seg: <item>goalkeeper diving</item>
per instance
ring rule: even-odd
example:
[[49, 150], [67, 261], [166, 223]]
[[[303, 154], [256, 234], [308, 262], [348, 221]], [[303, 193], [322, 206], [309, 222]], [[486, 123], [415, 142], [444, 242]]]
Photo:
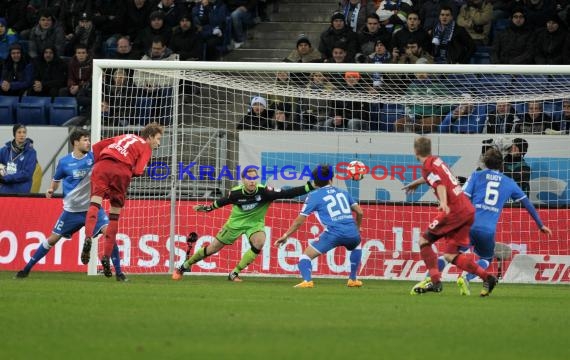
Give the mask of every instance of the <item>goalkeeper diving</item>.
[[198, 205], [193, 208], [199, 212], [209, 212], [227, 205], [232, 205], [232, 211], [226, 223], [208, 246], [197, 249], [194, 254], [173, 272], [172, 280], [180, 280], [184, 272], [189, 271], [192, 265], [207, 257], [217, 253], [226, 245], [232, 245], [243, 233], [247, 237], [251, 247], [242, 257], [240, 261], [228, 275], [228, 280], [236, 282], [242, 281], [238, 274], [254, 261], [261, 251], [266, 241], [265, 226], [265, 217], [270, 204], [274, 201], [280, 199], [289, 199], [309, 193], [314, 187], [311, 182], [301, 186], [283, 190], [257, 183], [258, 173], [255, 168], [248, 167], [241, 173], [242, 184], [232, 188], [227, 196], [218, 199], [209, 205]]

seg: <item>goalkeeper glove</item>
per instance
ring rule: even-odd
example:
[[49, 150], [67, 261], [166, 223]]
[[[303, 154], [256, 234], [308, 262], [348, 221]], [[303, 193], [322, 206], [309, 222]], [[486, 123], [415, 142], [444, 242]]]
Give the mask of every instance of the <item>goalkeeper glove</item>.
[[203, 205], [201, 204], [194, 207], [194, 209], [198, 212], [209, 212], [214, 210], [214, 208], [210, 205]]

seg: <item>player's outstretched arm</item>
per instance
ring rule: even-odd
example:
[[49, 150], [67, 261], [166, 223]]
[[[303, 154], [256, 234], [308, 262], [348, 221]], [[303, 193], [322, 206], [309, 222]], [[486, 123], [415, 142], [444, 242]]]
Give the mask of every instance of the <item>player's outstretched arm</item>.
[[527, 197], [524, 197], [521, 201], [521, 202], [526, 209], [529, 214], [533, 219], [537, 225], [540, 231], [546, 234], [551, 236], [552, 232], [548, 227], [544, 225], [534, 206]]
[[540, 229], [541, 232], [546, 234], [550, 236], [552, 235], [552, 231], [547, 226], [543, 225]]
[[284, 234], [280, 237], [274, 242], [274, 246], [278, 247], [284, 244], [287, 240], [287, 238], [297, 231], [300, 226], [305, 222], [306, 218], [307, 217], [303, 215], [299, 215], [293, 222], [292, 224], [285, 234]]
[[417, 188], [417, 187], [426, 182], [424, 178], [422, 177], [420, 177], [409, 184], [403, 187], [402, 190], [404, 190], [406, 194], [410, 194], [414, 192]]
[[315, 189], [314, 185], [309, 181], [304, 185], [284, 190], [276, 190], [268, 188], [266, 190], [266, 194], [267, 198], [271, 201], [281, 199], [289, 199], [303, 195], [304, 195]]

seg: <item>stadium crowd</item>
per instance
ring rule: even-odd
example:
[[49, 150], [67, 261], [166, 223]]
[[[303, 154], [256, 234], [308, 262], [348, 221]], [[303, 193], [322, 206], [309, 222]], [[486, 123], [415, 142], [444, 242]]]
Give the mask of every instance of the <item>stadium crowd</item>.
[[[83, 113], [90, 114], [92, 62], [93, 58], [168, 60], [182, 61], [218, 59], [225, 52], [242, 47], [247, 38], [247, 29], [268, 18], [266, 8], [269, 0], [6, 0], [0, 6], [0, 96], [74, 97]], [[307, 36], [298, 36], [295, 49], [283, 60], [293, 62], [439, 64], [473, 63], [478, 64], [570, 64], [570, 37], [567, 31], [570, 3], [566, 0], [343, 0], [337, 9], [331, 9], [330, 26], [321, 33], [318, 45], [314, 47]], [[253, 104], [237, 129], [300, 129], [337, 130], [475, 133], [567, 133], [570, 127], [570, 99], [561, 99], [552, 102], [502, 103], [478, 105], [467, 99], [465, 105], [379, 104], [349, 100], [323, 102], [260, 94], [253, 99], [263, 99]], [[422, 74], [397, 78], [378, 73], [364, 75], [354, 72], [340, 74], [315, 73], [300, 77], [277, 73], [276, 86], [300, 86], [318, 91], [332, 91], [335, 87], [351, 93], [382, 91], [387, 87], [397, 87], [405, 95], [447, 94], [450, 90], [444, 81]], [[121, 95], [133, 85], [146, 90], [148, 86], [134, 74], [119, 71], [106, 75], [106, 92], [113, 95], [104, 98], [103, 111], [110, 124], [121, 124], [117, 119], [132, 105]], [[150, 97], [156, 98], [170, 93], [153, 91]], [[515, 85], [523, 80], [512, 77], [507, 80]], [[457, 81], [467, 84], [473, 79], [465, 78]]]

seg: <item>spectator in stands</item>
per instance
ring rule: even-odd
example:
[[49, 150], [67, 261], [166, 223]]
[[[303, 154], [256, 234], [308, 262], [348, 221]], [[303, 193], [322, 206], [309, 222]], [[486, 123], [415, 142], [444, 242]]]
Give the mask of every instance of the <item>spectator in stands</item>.
[[94, 26], [92, 20], [92, 16], [87, 13], [82, 13], [79, 18], [79, 23], [73, 33], [66, 35], [67, 42], [65, 48], [65, 56], [72, 56], [75, 48], [78, 44], [84, 45], [88, 50], [92, 57], [98, 57], [101, 53], [101, 42], [102, 42], [100, 34]]
[[345, 0], [342, 6], [342, 10], [344, 14], [345, 22], [348, 26], [353, 32], [357, 32], [364, 27], [367, 20], [367, 15], [374, 12], [374, 5], [372, 1], [368, 2], [361, 0]]
[[273, 116], [272, 112], [267, 110], [267, 103], [266, 99], [260, 96], [257, 96], [252, 99], [250, 108], [249, 108], [247, 113], [238, 124], [236, 128], [238, 130], [269, 130], [273, 129], [271, 119]]
[[140, 32], [147, 26], [149, 17], [153, 10], [153, 2], [150, 0], [128, 0], [126, 4], [126, 33], [131, 39], [135, 39]]
[[27, 130], [25, 126], [21, 124], [15, 124], [13, 127], [13, 140], [7, 142], [4, 147], [0, 148], [0, 194], [22, 194], [29, 193], [32, 187], [33, 177], [37, 162], [37, 155], [33, 145], [33, 140], [27, 138]]
[[[348, 98], [345, 100], [336, 100], [332, 112], [332, 116], [326, 120], [321, 130], [326, 131], [368, 131], [370, 123], [370, 103], [356, 100], [353, 98]], [[359, 96], [362, 92], [368, 90], [365, 84], [361, 83], [362, 78], [359, 72], [346, 72], [344, 75], [345, 83], [343, 89], [350, 93], [355, 97]]]
[[[413, 132], [423, 134], [434, 132], [442, 120], [444, 115], [450, 111], [450, 106], [437, 104], [430, 102], [425, 103], [419, 103], [407, 104], [405, 111], [405, 115], [395, 121], [394, 127], [397, 132]], [[406, 91], [406, 95], [410, 97], [427, 99], [432, 100], [440, 96], [445, 96], [449, 95], [449, 91], [446, 86], [437, 80], [432, 80], [429, 74], [424, 73], [415, 74], [416, 79], [409, 86]]]
[[23, 51], [22, 47], [19, 43], [15, 43], [10, 46], [9, 58], [5, 62], [2, 68], [2, 72], [0, 80], [0, 95], [17, 96], [21, 96], [32, 85], [33, 79], [33, 66], [27, 55]]
[[546, 28], [541, 29], [536, 32], [534, 42], [534, 60], [536, 64], [540, 64], [555, 65], [564, 63], [564, 58], [563, 49], [568, 35], [566, 29], [564, 22], [555, 14], [552, 14], [548, 19], [546, 23]]
[[116, 51], [112, 58], [122, 60], [136, 60], [140, 59], [142, 55], [135, 50], [134, 50], [130, 40], [130, 36], [122, 36], [117, 39], [116, 47]]
[[29, 37], [29, 46], [28, 55], [33, 59], [43, 52], [43, 49], [48, 46], [56, 49], [56, 53], [60, 54], [64, 54], [65, 36], [63, 29], [59, 24], [57, 24], [55, 19], [49, 10], [44, 9], [39, 12], [39, 19], [37, 25], [32, 28]]
[[296, 44], [296, 49], [291, 51], [291, 53], [283, 60], [286, 62], [300, 62], [304, 63], [311, 62], [322, 62], [322, 57], [318, 50], [314, 49], [309, 39], [305, 34], [301, 34], [298, 38]]
[[331, 110], [333, 107], [330, 100], [323, 99], [324, 96], [333, 92], [335, 87], [328, 79], [327, 74], [320, 72], [314, 72], [309, 75], [309, 80], [307, 86], [307, 90], [312, 94], [319, 95], [300, 99], [300, 103], [301, 129], [316, 129], [323, 125], [327, 119], [331, 116]]
[[197, 28], [198, 32], [202, 38], [206, 45], [206, 60], [214, 60], [218, 58], [220, 53], [217, 48], [224, 44], [224, 37], [228, 29], [226, 29], [226, 18], [228, 15], [228, 9], [222, 0], [201, 0], [192, 10], [192, 17], [193, 23]]
[[553, 125], [551, 117], [543, 112], [543, 107], [542, 102], [538, 101], [530, 101], [527, 105], [527, 110], [522, 118], [522, 122], [515, 124], [515, 131], [513, 131], [517, 133], [532, 134], [543, 134], [546, 129], [560, 130], [559, 125], [558, 128], [553, 129]]
[[507, 101], [500, 101], [496, 103], [495, 109], [488, 114], [488, 118], [486, 128], [487, 133], [491, 134], [499, 134], [509, 133], [513, 132], [515, 124], [519, 123], [521, 120], [516, 114], [514, 109], [511, 104]]
[[561, 122], [561, 126], [567, 134], [570, 133], [570, 99], [565, 99], [563, 102], [562, 107]]
[[524, 10], [521, 8], [514, 8], [511, 18], [511, 23], [507, 29], [497, 35], [493, 41], [493, 45], [491, 53], [491, 63], [496, 64], [531, 64], [533, 61], [533, 32], [526, 26]]
[[[391, 54], [388, 49], [389, 45], [384, 44], [381, 40], [377, 40], [375, 47], [375, 51], [371, 54], [368, 55], [368, 63], [379, 64], [385, 64], [395, 62]], [[382, 87], [384, 83], [383, 73], [375, 72], [377, 73], [371, 73], [370, 76], [372, 83], [373, 89], [378, 89]]]
[[245, 32], [248, 27], [254, 25], [255, 11], [258, 0], [227, 0], [227, 5], [231, 14], [232, 22], [232, 27], [234, 43], [234, 48], [237, 49], [241, 47], [245, 40]]
[[391, 34], [387, 31], [385, 27], [380, 24], [380, 19], [376, 13], [372, 13], [367, 16], [366, 21], [366, 25], [358, 31], [359, 52], [363, 54], [368, 55], [375, 51], [375, 45], [378, 40], [380, 40], [385, 44], [389, 46], [391, 39]]
[[120, 1], [112, 0], [93, 0], [93, 23], [96, 29], [100, 31], [103, 44], [103, 48], [102, 52], [104, 56], [109, 57], [111, 51], [110, 50], [116, 43], [116, 39], [120, 36], [125, 33], [126, 15], [126, 4], [124, 0]]
[[320, 41], [318, 49], [324, 59], [330, 59], [333, 55], [333, 48], [337, 45], [341, 44], [343, 46], [346, 53], [347, 59], [353, 59], [358, 50], [359, 45], [357, 36], [350, 28], [345, 25], [344, 18], [344, 14], [341, 12], [335, 12], [331, 18], [331, 26], [321, 34]]
[[420, 18], [422, 19], [423, 27], [430, 35], [433, 35], [433, 30], [439, 22], [440, 10], [441, 6], [447, 6], [451, 7], [452, 11], [453, 17], [457, 16], [459, 12], [459, 8], [457, 3], [452, 0], [425, 0], [421, 5], [419, 12]]
[[525, 6], [527, 18], [527, 24], [529, 28], [533, 31], [537, 29], [542, 28], [547, 21], [550, 16], [556, 13], [556, 0], [529, 0], [525, 2]]
[[514, 138], [512, 144], [508, 149], [503, 162], [503, 173], [514, 180], [528, 197], [530, 192], [530, 188], [531, 168], [526, 162], [524, 158], [528, 150], [528, 142], [522, 138]]
[[11, 1], [0, 1], [0, 10], [4, 10], [0, 14], [3, 17], [7, 20], [7, 27], [13, 29], [17, 34], [22, 35], [22, 32], [27, 31], [37, 22], [33, 14], [28, 11], [29, 0], [13, 0]]
[[394, 55], [393, 49], [397, 49], [399, 54], [403, 54], [405, 52], [408, 41], [413, 38], [422, 49], [429, 52], [431, 49], [431, 37], [427, 31], [421, 27], [421, 21], [418, 12], [412, 10], [408, 13], [406, 21], [406, 26], [393, 34], [392, 43], [392, 52]]
[[68, 66], [57, 54], [54, 48], [50, 47], [46, 47], [43, 52], [42, 56], [38, 56], [33, 62], [34, 66], [33, 84], [28, 90], [27, 95], [32, 96], [57, 97], [60, 89], [66, 86]]
[[186, 13], [181, 15], [178, 26], [173, 29], [173, 34], [171, 38], [169, 46], [171, 50], [179, 55], [179, 59], [184, 61], [193, 60], [202, 60], [203, 54], [203, 44], [202, 39], [191, 22], [191, 17], [190, 13]]
[[102, 120], [105, 126], [125, 126], [130, 124], [129, 119], [133, 117], [134, 99], [132, 92], [133, 86], [132, 78], [128, 76], [128, 72], [124, 69], [115, 69], [110, 76], [106, 79], [104, 89], [103, 100], [106, 105], [106, 109], [103, 111], [104, 115]]
[[388, 19], [386, 26], [391, 33], [400, 30], [406, 22], [407, 15], [411, 10], [412, 12], [413, 4], [411, 0], [384, 0], [380, 2], [380, 3], [376, 11], [380, 18], [381, 19]]
[[463, 96], [465, 102], [455, 107], [443, 120], [437, 129], [439, 133], [471, 134], [478, 133], [482, 133], [484, 129], [486, 120], [486, 114], [480, 113], [478, 108], [471, 102], [472, 100], [470, 95], [467, 94]]
[[172, 32], [171, 28], [165, 25], [164, 20], [164, 13], [159, 11], [155, 11], [151, 13], [149, 20], [149, 24], [136, 38], [134, 42], [134, 46], [137, 51], [141, 51], [143, 53], [147, 53], [150, 51], [153, 40], [157, 36], [162, 38], [165, 44], [169, 44]]
[[91, 84], [93, 68], [93, 59], [89, 54], [85, 45], [78, 44], [75, 49], [75, 54], [71, 59], [68, 68], [68, 72], [67, 87], [60, 89], [59, 96], [67, 96], [76, 97], [82, 114], [89, 114], [91, 105], [92, 84]]
[[65, 34], [69, 34], [73, 32], [75, 28], [79, 25], [79, 18], [81, 14], [86, 13], [93, 14], [93, 7], [92, 0], [65, 0], [66, 3], [63, 9], [62, 17], [58, 19], [62, 28], [63, 28]]
[[354, 62], [353, 60], [348, 57], [348, 54], [345, 45], [341, 43], [337, 43], [336, 45], [333, 45], [331, 56], [331, 57], [326, 59], [325, 62], [330, 63], [350, 63]]
[[468, 0], [461, 8], [457, 20], [457, 24], [465, 28], [477, 46], [485, 46], [489, 44], [489, 36], [491, 29], [493, 13], [493, 5], [487, 0]]
[[164, 21], [167, 26], [171, 28], [178, 26], [181, 18], [185, 13], [186, 9], [182, 6], [173, 0], [159, 0], [155, 10], [160, 11], [164, 13]]
[[393, 53], [394, 61], [398, 63], [407, 64], [414, 64], [418, 63], [423, 64], [432, 64], [434, 61], [432, 56], [426, 51], [422, 48], [419, 42], [415, 37], [411, 37], [407, 42], [405, 46], [405, 51], [403, 55], [401, 55], [397, 48], [394, 48]]
[[503, 19], [507, 19], [512, 13], [513, 8], [520, 2], [517, 0], [490, 0], [493, 6], [493, 21]]
[[464, 28], [457, 25], [453, 17], [451, 6], [443, 5], [440, 9], [439, 21], [433, 30], [432, 35], [432, 53], [435, 63], [444, 64], [468, 64], [472, 55], [474, 54], [476, 46], [473, 40]]
[[[142, 71], [135, 71], [134, 78], [134, 83], [140, 88], [146, 89], [150, 93], [154, 93], [155, 90], [172, 86], [174, 81], [170, 78], [165, 76], [147, 73]], [[180, 57], [167, 47], [166, 43], [162, 37], [158, 36], [152, 40], [151, 49], [142, 58], [142, 60], [154, 60], [177, 61]]]
[[278, 94], [268, 96], [269, 108], [273, 115], [272, 119], [274, 128], [280, 130], [299, 130], [300, 126], [298, 122], [297, 109], [295, 108], [296, 100], [291, 96], [283, 94], [293, 92], [294, 90], [292, 86], [293, 81], [288, 72], [277, 72], [274, 88], [278, 89]]
[[19, 39], [17, 34], [11, 29], [8, 26], [7, 20], [4, 18], [0, 18], [0, 64], [8, 58], [9, 54], [9, 50], [11, 45], [18, 42]]
[[565, 42], [565, 44], [562, 51], [563, 53], [563, 63], [566, 64], [570, 64], [570, 33], [569, 33]]

